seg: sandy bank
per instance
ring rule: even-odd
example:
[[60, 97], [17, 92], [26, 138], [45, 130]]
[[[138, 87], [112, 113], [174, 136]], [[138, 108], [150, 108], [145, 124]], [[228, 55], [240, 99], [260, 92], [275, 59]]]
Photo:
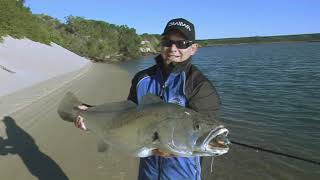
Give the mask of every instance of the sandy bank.
[[19, 40], [9, 37], [5, 37], [4, 40], [0, 45], [0, 82], [1, 86], [0, 91], [0, 97], [31, 86], [43, 81], [68, 73], [79, 70], [89, 63], [89, 61], [67, 50], [56, 44], [52, 43], [51, 46], [39, 43], [26, 39]]
[[77, 129], [72, 124], [61, 120], [56, 111], [58, 103], [67, 91], [72, 91], [82, 100], [90, 104], [98, 104], [108, 102], [124, 100], [128, 95], [131, 77], [127, 73], [116, 66], [105, 64], [88, 64], [88, 61], [68, 51], [57, 45], [48, 46], [27, 40], [17, 40], [7, 37], [2, 45], [0, 43], [0, 81], [1, 85], [0, 92], [0, 167], [1, 171], [0, 179], [35, 179], [58, 180], [75, 179], [79, 180], [96, 179], [136, 179], [138, 160], [119, 153], [112, 149], [105, 153], [97, 153], [97, 138], [89, 133]]
[[[105, 64], [94, 64], [82, 75], [72, 81], [40, 98], [29, 105], [15, 112], [2, 117], [3, 121], [0, 124], [0, 159], [1, 179], [75, 179], [79, 180], [96, 179], [137, 179], [137, 173], [138, 159], [121, 154], [112, 149], [107, 153], [97, 153], [97, 142], [95, 136], [87, 132], [74, 128], [73, 124], [61, 120], [56, 112], [58, 104], [64, 94], [68, 91], [72, 91], [81, 99], [90, 104], [98, 104], [126, 99], [129, 89], [131, 79], [127, 73], [116, 66]], [[50, 86], [51, 81], [47, 81], [35, 86]], [[29, 93], [33, 88], [28, 88], [18, 93]], [[4, 142], [9, 144], [5, 147], [3, 146]], [[10, 96], [10, 97], [14, 100], [16, 96]]]

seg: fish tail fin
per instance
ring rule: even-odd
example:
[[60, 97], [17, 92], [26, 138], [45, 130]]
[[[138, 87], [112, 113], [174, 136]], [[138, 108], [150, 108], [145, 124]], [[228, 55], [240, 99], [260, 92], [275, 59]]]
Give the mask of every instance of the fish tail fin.
[[84, 104], [71, 92], [67, 92], [61, 101], [60, 101], [57, 112], [62, 119], [66, 121], [73, 122], [79, 113], [80, 111], [81, 110], [77, 107], [82, 104]]

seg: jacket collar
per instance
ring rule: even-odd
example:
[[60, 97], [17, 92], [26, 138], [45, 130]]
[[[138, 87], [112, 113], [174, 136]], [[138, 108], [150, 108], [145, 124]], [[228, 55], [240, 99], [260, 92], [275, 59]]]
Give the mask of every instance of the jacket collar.
[[[189, 69], [191, 65], [192, 58], [191, 57], [185, 61], [178, 63], [172, 64], [171, 63], [167, 72], [170, 74], [171, 73], [181, 73], [182, 71], [187, 72]], [[157, 63], [158, 68], [160, 68], [163, 73], [164, 71], [164, 66], [163, 59], [161, 55], [159, 55], [155, 57], [156, 65]]]

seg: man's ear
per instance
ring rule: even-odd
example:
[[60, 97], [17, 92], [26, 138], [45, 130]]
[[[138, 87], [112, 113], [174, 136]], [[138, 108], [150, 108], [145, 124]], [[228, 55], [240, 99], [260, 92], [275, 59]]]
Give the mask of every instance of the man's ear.
[[191, 45], [191, 52], [192, 50], [191, 55], [194, 55], [196, 52], [198, 48], [198, 45], [199, 44], [195, 43]]

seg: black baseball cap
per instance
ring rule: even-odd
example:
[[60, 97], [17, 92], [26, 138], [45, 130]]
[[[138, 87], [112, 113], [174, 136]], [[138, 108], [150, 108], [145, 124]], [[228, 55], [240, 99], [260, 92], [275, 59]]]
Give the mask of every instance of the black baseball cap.
[[173, 30], [177, 30], [181, 32], [187, 39], [187, 40], [194, 41], [195, 39], [195, 32], [194, 25], [192, 23], [185, 19], [181, 18], [177, 18], [169, 21], [166, 26], [162, 35], [166, 35], [169, 32]]

